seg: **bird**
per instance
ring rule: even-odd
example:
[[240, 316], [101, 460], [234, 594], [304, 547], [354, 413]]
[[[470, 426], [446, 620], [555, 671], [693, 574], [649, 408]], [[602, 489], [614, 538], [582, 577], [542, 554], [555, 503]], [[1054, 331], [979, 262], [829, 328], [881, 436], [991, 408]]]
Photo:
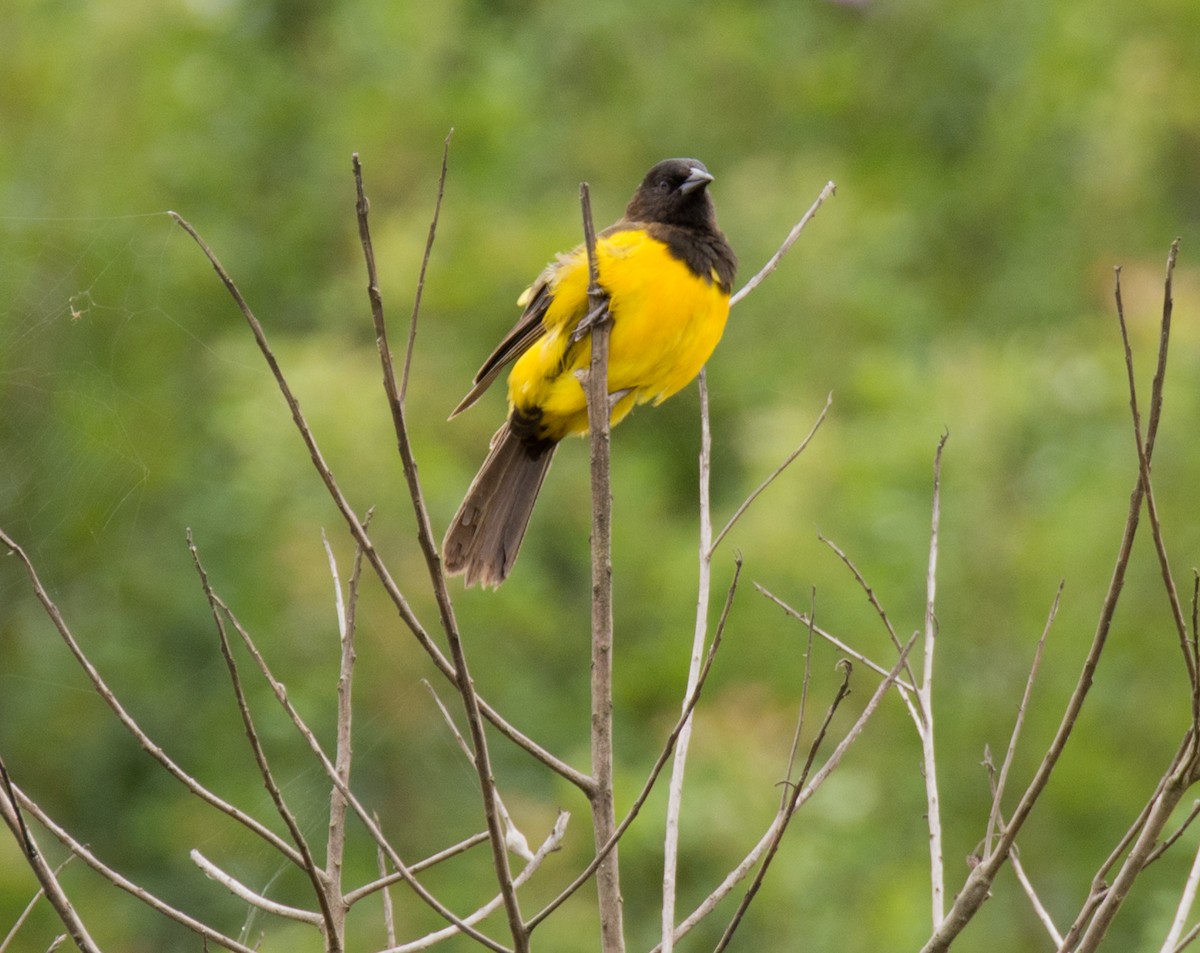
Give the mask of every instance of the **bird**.
[[[608, 370], [611, 424], [617, 424], [639, 403], [659, 404], [693, 381], [712, 354], [726, 325], [738, 259], [717, 223], [709, 186], [715, 179], [700, 160], [676, 157], [656, 163], [644, 177], [619, 220], [596, 235], [595, 252], [597, 272], [611, 318]], [[560, 440], [589, 432], [585, 386], [577, 372], [589, 367], [591, 352], [588, 297], [589, 273], [586, 248], [582, 245], [557, 256], [517, 300], [522, 315], [476, 373], [471, 389], [450, 415], [451, 419], [473, 405], [508, 365], [508, 416], [490, 441], [490, 450], [447, 531], [442, 548], [444, 570], [450, 575], [464, 575], [466, 586], [498, 587], [510, 575], [541, 487]]]

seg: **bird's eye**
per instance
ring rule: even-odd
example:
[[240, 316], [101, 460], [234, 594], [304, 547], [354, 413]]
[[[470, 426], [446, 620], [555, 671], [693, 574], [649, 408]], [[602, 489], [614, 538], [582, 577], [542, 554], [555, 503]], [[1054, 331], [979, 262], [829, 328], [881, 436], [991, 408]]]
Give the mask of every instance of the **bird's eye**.
[[657, 185], [658, 191], [664, 194], [668, 193], [671, 189], [670, 182], [664, 179], [659, 181]]

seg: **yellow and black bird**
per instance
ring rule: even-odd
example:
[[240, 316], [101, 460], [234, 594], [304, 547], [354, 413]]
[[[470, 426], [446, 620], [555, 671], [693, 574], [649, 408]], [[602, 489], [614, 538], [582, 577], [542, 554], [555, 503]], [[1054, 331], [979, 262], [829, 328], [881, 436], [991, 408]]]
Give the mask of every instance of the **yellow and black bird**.
[[[662, 402], [688, 384], [699, 372], [720, 340], [727, 318], [737, 259], [717, 224], [708, 186], [714, 177], [695, 159], [669, 159], [655, 165], [645, 176], [620, 220], [597, 235], [597, 270], [612, 319], [608, 373], [612, 424], [618, 423], [637, 403]], [[492, 439], [490, 452], [467, 492], [443, 542], [444, 565], [449, 574], [464, 574], [467, 585], [499, 586], [511, 572], [535, 502], [559, 440], [589, 430], [585, 389], [576, 372], [590, 366], [590, 336], [573, 333], [588, 313], [589, 270], [584, 246], [558, 256], [517, 300], [524, 313], [474, 377], [474, 385], [450, 417], [472, 405], [510, 362], [514, 362], [508, 378], [509, 417]]]

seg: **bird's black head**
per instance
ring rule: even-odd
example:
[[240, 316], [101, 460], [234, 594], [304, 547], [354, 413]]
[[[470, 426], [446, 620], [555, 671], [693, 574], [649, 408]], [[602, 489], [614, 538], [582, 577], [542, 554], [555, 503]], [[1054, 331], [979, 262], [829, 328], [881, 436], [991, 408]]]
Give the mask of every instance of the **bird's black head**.
[[707, 185], [714, 179], [703, 164], [695, 159], [678, 158], [661, 161], [649, 171], [627, 207], [625, 216], [628, 220], [696, 228], [715, 228], [715, 215], [712, 201], [707, 191]]

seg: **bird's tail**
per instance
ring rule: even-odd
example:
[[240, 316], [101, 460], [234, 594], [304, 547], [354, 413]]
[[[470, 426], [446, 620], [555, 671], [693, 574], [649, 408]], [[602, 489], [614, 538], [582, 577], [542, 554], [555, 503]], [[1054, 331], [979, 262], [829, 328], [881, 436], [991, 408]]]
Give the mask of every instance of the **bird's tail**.
[[479, 583], [486, 587], [498, 587], [507, 577], [514, 563], [540, 489], [558, 444], [550, 441], [527, 442], [514, 434], [507, 421], [493, 437], [489, 454], [472, 483], [445, 536], [442, 549], [445, 569], [449, 575], [464, 574], [467, 586]]

